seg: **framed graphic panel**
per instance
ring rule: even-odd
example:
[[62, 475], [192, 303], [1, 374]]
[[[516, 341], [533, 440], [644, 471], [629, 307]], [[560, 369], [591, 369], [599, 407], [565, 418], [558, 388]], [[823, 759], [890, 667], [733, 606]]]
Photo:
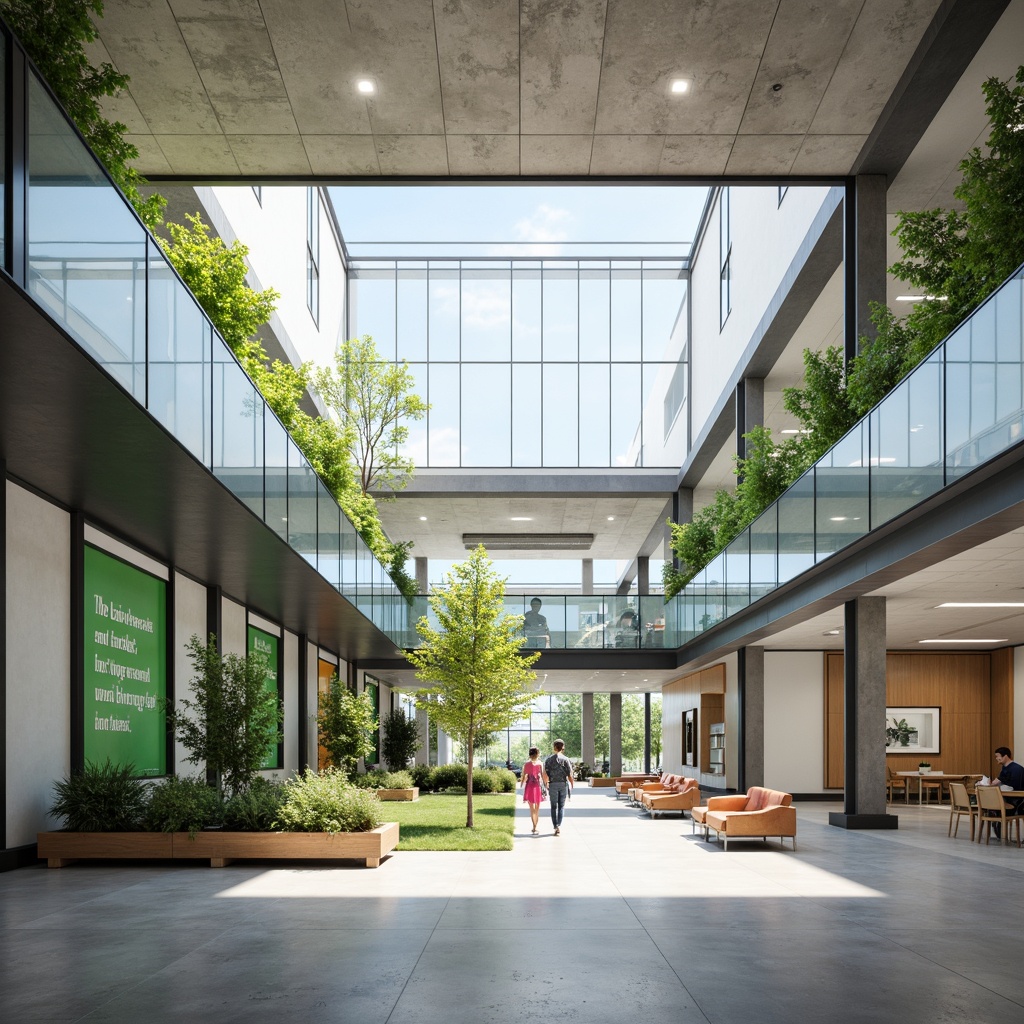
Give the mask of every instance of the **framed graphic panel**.
[[[267, 659], [268, 665], [266, 680], [266, 689], [277, 696], [278, 700], [283, 700], [280, 683], [281, 638], [249, 623], [247, 637], [247, 649], [250, 654], [261, 654]], [[268, 744], [267, 754], [262, 766], [264, 770], [283, 768], [283, 744], [272, 740]]]
[[167, 695], [168, 664], [167, 637], [167, 582], [87, 543], [83, 554], [84, 610], [83, 645], [84, 690], [82, 703], [84, 761], [102, 765], [109, 759], [114, 764], [133, 764], [138, 776], [161, 776], [167, 773], [167, 726], [163, 702]]
[[685, 712], [683, 718], [683, 763], [687, 766], [697, 766], [697, 708]]
[[886, 707], [886, 754], [940, 754], [940, 725], [941, 707]]

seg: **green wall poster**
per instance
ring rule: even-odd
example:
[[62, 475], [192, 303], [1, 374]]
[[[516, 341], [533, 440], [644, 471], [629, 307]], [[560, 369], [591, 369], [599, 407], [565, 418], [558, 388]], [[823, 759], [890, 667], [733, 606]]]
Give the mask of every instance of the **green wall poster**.
[[133, 764], [139, 776], [160, 776], [166, 773], [167, 744], [166, 719], [162, 703], [167, 694], [167, 582], [87, 544], [84, 550], [84, 759], [93, 763]]
[[[268, 662], [268, 672], [266, 678], [266, 688], [276, 696], [280, 695], [278, 680], [280, 638], [252, 625], [248, 625], [248, 653], [264, 655]], [[275, 769], [280, 767], [278, 742], [271, 742], [268, 746], [267, 754], [262, 767], [266, 769]]]

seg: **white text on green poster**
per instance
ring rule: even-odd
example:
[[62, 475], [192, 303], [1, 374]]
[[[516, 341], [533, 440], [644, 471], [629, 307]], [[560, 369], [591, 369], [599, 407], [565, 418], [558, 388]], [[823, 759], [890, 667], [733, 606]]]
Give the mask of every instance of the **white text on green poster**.
[[115, 764], [134, 764], [137, 775], [156, 776], [166, 773], [166, 721], [162, 703], [166, 695], [166, 582], [86, 544], [84, 555], [84, 755], [87, 762], [102, 764], [108, 759]]
[[[250, 654], [259, 654], [266, 658], [268, 665], [266, 680], [266, 687], [268, 692], [273, 693], [277, 697], [279, 693], [278, 684], [278, 664], [279, 638], [250, 624], [248, 628], [248, 650]], [[278, 745], [275, 738], [268, 747], [267, 754], [263, 764], [263, 769], [274, 769], [279, 767], [278, 758]]]

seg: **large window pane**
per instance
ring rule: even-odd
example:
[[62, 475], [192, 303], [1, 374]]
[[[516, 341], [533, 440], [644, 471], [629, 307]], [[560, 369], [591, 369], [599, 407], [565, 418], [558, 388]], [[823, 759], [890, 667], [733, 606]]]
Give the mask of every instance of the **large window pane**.
[[28, 221], [29, 293], [126, 389], [140, 401], [145, 401], [145, 280], [146, 234], [134, 215], [33, 74], [29, 75], [29, 204]]
[[539, 361], [541, 357], [542, 286], [540, 264], [533, 266], [518, 264], [512, 275], [512, 293], [513, 359], [517, 361]]
[[149, 385], [148, 406], [152, 415], [161, 423], [207, 467], [211, 465], [211, 327], [191, 295], [170, 268], [166, 261], [151, 243], [150, 249], [148, 319], [149, 343]]
[[613, 361], [630, 360], [640, 361], [641, 355], [641, 273], [639, 263], [613, 263], [611, 305], [611, 357]]
[[679, 319], [685, 320], [685, 315], [680, 317], [682, 303], [686, 293], [686, 282], [679, 267], [664, 267], [645, 264], [642, 274], [642, 343], [643, 359], [650, 361], [675, 361], [679, 359], [684, 332], [679, 331]]
[[373, 337], [378, 354], [385, 360], [393, 361], [396, 357], [396, 270], [394, 266], [356, 266], [349, 270], [350, 318], [349, 332], [354, 338], [367, 334]]
[[401, 266], [397, 272], [397, 310], [396, 315], [397, 359], [412, 362], [427, 360], [428, 308], [428, 288], [426, 264], [414, 266]]
[[429, 400], [431, 408], [428, 414], [428, 465], [435, 467], [460, 465], [460, 367], [456, 364], [431, 364], [429, 371]]
[[778, 542], [778, 528], [777, 505], [773, 504], [750, 525], [751, 597], [752, 601], [772, 591], [778, 584], [777, 548]]
[[611, 425], [610, 368], [608, 364], [581, 364], [579, 368], [581, 401], [580, 408], [580, 450], [579, 465], [585, 467], [608, 467], [610, 460], [610, 429]]
[[578, 367], [574, 364], [545, 364], [543, 376], [543, 465], [549, 467], [574, 467], [578, 465]]
[[341, 513], [337, 503], [320, 479], [316, 481], [317, 493], [317, 569], [332, 585], [339, 588], [341, 580], [340, 559], [340, 521]]
[[578, 336], [578, 314], [579, 308], [578, 273], [576, 269], [551, 269], [547, 264], [544, 271], [543, 288], [543, 357], [545, 361], [562, 361], [577, 362], [579, 353]]
[[457, 267], [432, 265], [429, 272], [429, 361], [458, 361], [460, 357], [460, 316], [459, 271]]
[[288, 455], [291, 442], [287, 432], [275, 415], [267, 415], [265, 419], [265, 483], [266, 507], [265, 522], [283, 539], [288, 541]]
[[816, 558], [819, 560], [843, 548], [856, 539], [866, 534], [870, 528], [869, 505], [869, 473], [867, 463], [867, 424], [862, 422], [857, 425], [816, 464], [815, 475], [816, 500], [815, 505], [816, 539]]
[[778, 501], [778, 568], [780, 584], [793, 578], [812, 566], [814, 561], [814, 471], [812, 468], [792, 485]]
[[264, 515], [263, 438], [265, 403], [224, 344], [218, 339], [214, 345], [213, 390], [213, 473], [220, 480], [262, 519]]
[[610, 357], [610, 305], [611, 289], [610, 270], [608, 266], [596, 267], [592, 264], [583, 264], [580, 271], [579, 317], [580, 361], [607, 361]]
[[[401, 447], [402, 453], [412, 459], [414, 466], [421, 467], [428, 465], [428, 413], [418, 420], [402, 420], [408, 432], [405, 443]], [[406, 363], [412, 381], [411, 393], [418, 395], [429, 404], [429, 380], [428, 363]]]
[[612, 399], [611, 414], [611, 441], [612, 467], [629, 467], [637, 465], [640, 453], [641, 375], [640, 364], [613, 364], [611, 371]]
[[462, 362], [497, 361], [507, 362], [511, 357], [512, 302], [510, 270], [506, 267], [464, 268], [462, 272], [461, 288]]
[[541, 365], [536, 363], [512, 365], [512, 466], [538, 467], [542, 465], [541, 452], [541, 418], [538, 411], [541, 407]]
[[305, 560], [315, 567], [317, 563], [317, 478], [313, 470], [294, 442], [290, 442], [288, 457], [288, 542]]
[[478, 364], [462, 364], [462, 466], [504, 467], [509, 465], [511, 454], [511, 369], [510, 365]]

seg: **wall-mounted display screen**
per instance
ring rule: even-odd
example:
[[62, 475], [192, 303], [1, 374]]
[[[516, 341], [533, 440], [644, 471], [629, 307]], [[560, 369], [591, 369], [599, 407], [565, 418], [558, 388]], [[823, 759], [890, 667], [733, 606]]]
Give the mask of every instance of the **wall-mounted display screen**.
[[84, 550], [84, 759], [93, 763], [133, 764], [138, 776], [163, 776], [167, 769], [166, 715], [163, 707], [167, 681], [167, 582], [87, 544]]
[[[259, 654], [267, 659], [268, 667], [266, 682], [266, 689], [280, 699], [279, 682], [279, 662], [280, 638], [253, 625], [249, 625], [247, 650], [251, 654]], [[279, 744], [274, 740], [269, 743], [266, 757], [262, 765], [263, 769], [275, 769], [281, 767]]]

